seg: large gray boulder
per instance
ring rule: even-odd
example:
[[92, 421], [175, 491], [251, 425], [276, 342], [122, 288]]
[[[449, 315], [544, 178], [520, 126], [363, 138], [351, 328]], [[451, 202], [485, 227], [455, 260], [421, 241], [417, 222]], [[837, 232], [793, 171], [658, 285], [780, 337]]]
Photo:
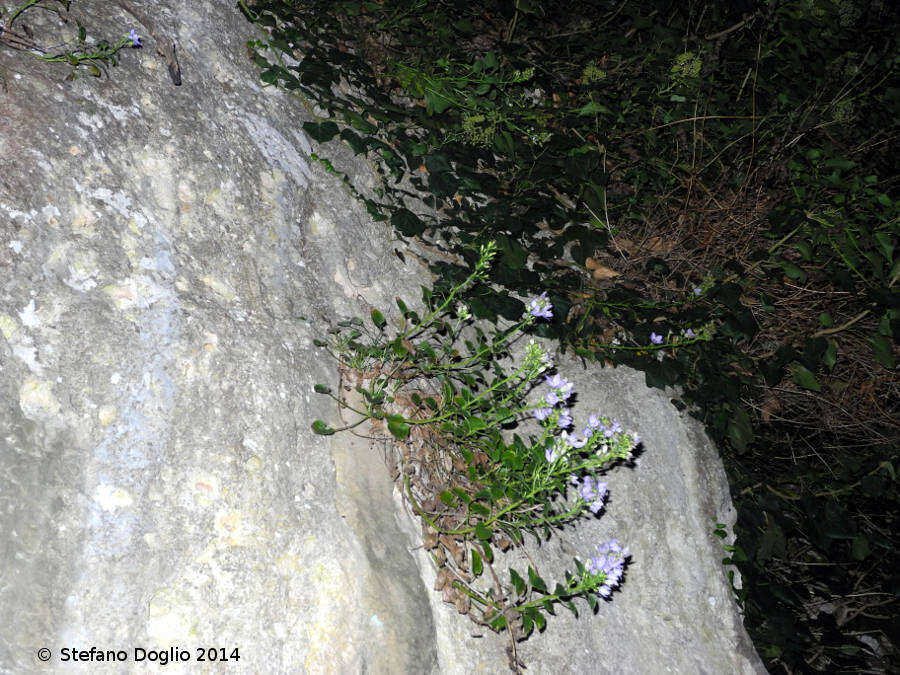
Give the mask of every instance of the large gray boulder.
[[[337, 420], [328, 399], [311, 393], [314, 382], [337, 385], [336, 364], [311, 342], [333, 321], [391, 305], [396, 294], [413, 301], [428, 276], [402, 242], [370, 218], [333, 177], [308, 160], [312, 147], [300, 127], [309, 117], [295, 97], [261, 86], [243, 45], [257, 35], [229, 0], [130, 2], [158, 34], [176, 36], [183, 84], [174, 86], [147, 30], [115, 2], [75, 2], [90, 35], [116, 38], [133, 27], [144, 36], [145, 49], [127, 51], [108, 79], [64, 80], [67, 70], [0, 47], [0, 538], [0, 672], [146, 672], [149, 656], [172, 659], [165, 672], [501, 673], [506, 669], [504, 636], [471, 637], [473, 625], [431, 591], [434, 573], [418, 546], [420, 531], [397, 498], [379, 449], [350, 434], [316, 437], [308, 427], [313, 419]], [[560, 370], [578, 383], [581, 415], [599, 407], [642, 435], [645, 449], [633, 466], [609, 473], [611, 497], [604, 517], [565, 532], [531, 554], [541, 564], [591, 555], [595, 544], [616, 535], [634, 554], [625, 584], [596, 615], [560, 616], [518, 649], [533, 673], [747, 673], [763, 671], [742, 626], [721, 564], [722, 542], [711, 535], [715, 521], [733, 523], [734, 514], [717, 452], [694, 422], [679, 416], [662, 392], [648, 390], [637, 372], [590, 368], [560, 357]], [[338, 143], [324, 150], [364, 191], [373, 187], [373, 172]], [[33, 25], [36, 36], [69, 36], [77, 30], [45, 13]], [[226, 663], [197, 663], [199, 648], [215, 648]]]

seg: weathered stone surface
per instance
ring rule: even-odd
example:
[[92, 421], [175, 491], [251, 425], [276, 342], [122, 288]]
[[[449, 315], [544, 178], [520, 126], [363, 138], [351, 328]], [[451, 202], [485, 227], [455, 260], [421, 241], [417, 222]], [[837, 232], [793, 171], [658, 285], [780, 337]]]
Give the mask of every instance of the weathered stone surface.
[[[0, 118], [0, 612], [0, 672], [145, 672], [147, 663], [134, 663], [134, 649], [187, 648], [190, 661], [167, 666], [167, 672], [198, 672], [197, 647], [239, 648], [241, 660], [209, 667], [214, 672], [503, 672], [503, 637], [468, 638], [472, 626], [434, 595], [409, 521], [392, 499], [390, 480], [377, 452], [352, 435], [314, 436], [308, 424], [336, 416], [327, 398], [312, 394], [312, 383], [338, 384], [333, 363], [311, 343], [329, 321], [390, 305], [396, 294], [412, 301], [426, 275], [411, 255], [399, 261], [388, 229], [372, 222], [332, 177], [310, 162], [302, 107], [289, 95], [261, 88], [243, 47], [255, 32], [229, 1], [129, 1], [178, 38], [184, 85], [174, 88], [150, 37], [146, 49], [126, 52], [110, 79], [62, 82], [66, 71], [9, 50], [0, 51], [5, 87]], [[710, 535], [714, 518], [730, 522], [730, 504], [718, 457], [695, 425], [682, 422], [660, 392], [647, 391], [638, 375], [623, 370], [575, 372], [563, 366], [581, 384], [582, 405], [600, 405], [642, 435], [647, 446], [636, 467], [610, 473], [611, 500], [604, 518], [562, 535], [533, 555], [543, 562], [565, 550], [586, 556], [609, 532], [630, 546], [635, 558], [622, 591], [595, 616], [562, 617], [519, 649], [533, 672], [751, 672], [759, 667], [738, 620], [721, 567], [721, 543]], [[110, 38], [138, 25], [112, 2], [77, 2], [90, 34]], [[126, 651], [125, 664], [63, 663], [62, 648]], [[327, 151], [363, 185], [372, 177], [347, 149], [333, 143]], [[41, 647], [53, 651], [47, 664], [36, 657]]]

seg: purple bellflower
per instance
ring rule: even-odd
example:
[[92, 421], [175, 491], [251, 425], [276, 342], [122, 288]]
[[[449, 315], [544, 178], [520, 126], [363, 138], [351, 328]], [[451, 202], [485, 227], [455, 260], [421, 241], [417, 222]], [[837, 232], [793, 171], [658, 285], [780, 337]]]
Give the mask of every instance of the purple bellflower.
[[539, 296], [532, 299], [529, 304], [529, 311], [531, 315], [537, 318], [551, 319], [553, 315], [551, 311], [553, 307], [548, 298], [546, 292], [544, 292]]

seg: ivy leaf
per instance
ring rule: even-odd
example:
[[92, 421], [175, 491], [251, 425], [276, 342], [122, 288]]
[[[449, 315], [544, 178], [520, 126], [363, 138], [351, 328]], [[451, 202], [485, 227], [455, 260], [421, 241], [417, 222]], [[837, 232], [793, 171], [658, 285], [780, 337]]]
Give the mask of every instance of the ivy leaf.
[[372, 124], [365, 119], [358, 113], [351, 110], [344, 110], [342, 113], [346, 121], [355, 128], [365, 134], [372, 135], [377, 131], [377, 127]]
[[877, 334], [869, 340], [875, 357], [878, 362], [887, 369], [895, 369], [896, 363], [890, 340], [885, 335]]
[[744, 409], [739, 407], [729, 419], [727, 427], [727, 434], [736, 450], [743, 451], [753, 439], [754, 435], [749, 415]]
[[327, 121], [320, 123], [307, 122], [303, 124], [304, 130], [315, 140], [320, 143], [324, 143], [330, 141], [333, 137], [339, 133], [339, 128], [337, 124], [331, 121]]
[[807, 273], [801, 268], [795, 264], [789, 261], [782, 261], [781, 265], [785, 275], [794, 280], [802, 282], [805, 282], [807, 278]]
[[832, 371], [836, 362], [836, 358], [837, 350], [835, 340], [828, 340], [828, 345], [823, 355], [823, 361], [827, 368]]
[[788, 366], [793, 380], [797, 385], [805, 389], [815, 391], [821, 391], [821, 386], [813, 373], [799, 362], [794, 361]]

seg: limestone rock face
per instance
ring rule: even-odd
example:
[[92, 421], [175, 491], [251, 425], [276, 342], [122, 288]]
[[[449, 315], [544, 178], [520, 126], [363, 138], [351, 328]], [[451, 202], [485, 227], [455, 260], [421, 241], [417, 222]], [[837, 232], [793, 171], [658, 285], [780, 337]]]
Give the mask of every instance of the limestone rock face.
[[[127, 2], [154, 21], [154, 33], [176, 36], [183, 84], [175, 88], [151, 36], [115, 2], [77, 2], [90, 36], [116, 38], [133, 27], [144, 37], [145, 49], [126, 51], [108, 79], [63, 80], [68, 71], [5, 48], [0, 53], [0, 533], [0, 672], [146, 672], [151, 649], [172, 659], [165, 672], [380, 673], [505, 672], [503, 636], [470, 637], [471, 625], [430, 591], [432, 571], [416, 547], [417, 528], [396, 502], [386, 468], [368, 442], [346, 433], [324, 438], [309, 431], [312, 419], [338, 420], [327, 398], [311, 393], [314, 382], [339, 386], [335, 364], [311, 342], [333, 321], [392, 305], [395, 294], [414, 301], [427, 276], [385, 226], [373, 222], [335, 179], [309, 160], [311, 144], [300, 128], [309, 117], [295, 97], [262, 86], [243, 45], [258, 35], [228, 0]], [[743, 630], [721, 566], [721, 542], [711, 535], [715, 518], [729, 523], [734, 517], [718, 456], [696, 425], [680, 418], [662, 394], [645, 389], [640, 375], [623, 370], [578, 370], [575, 362], [559, 366], [579, 383], [583, 404], [600, 405], [643, 436], [646, 448], [634, 468], [611, 472], [608, 515], [558, 537], [533, 554], [542, 562], [567, 553], [585, 556], [609, 533], [630, 546], [634, 557], [622, 590], [594, 616], [561, 617], [519, 649], [533, 672], [757, 672], [762, 669]], [[338, 143], [324, 151], [363, 187], [373, 179], [367, 166]], [[34, 27], [55, 36], [77, 28], [52, 24], [52, 14]], [[198, 663], [198, 648], [215, 648], [226, 663]], [[72, 652], [93, 648], [107, 652], [103, 663]]]

